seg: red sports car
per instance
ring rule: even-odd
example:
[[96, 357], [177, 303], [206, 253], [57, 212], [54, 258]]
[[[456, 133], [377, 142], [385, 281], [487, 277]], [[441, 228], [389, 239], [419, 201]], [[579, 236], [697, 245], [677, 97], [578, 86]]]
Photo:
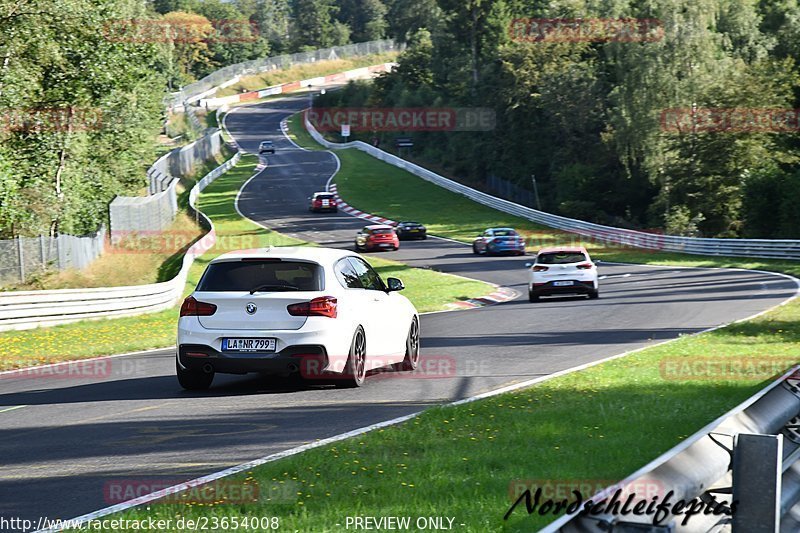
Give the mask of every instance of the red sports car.
[[389, 250], [395, 250], [399, 249], [400, 243], [398, 236], [395, 230], [392, 226], [384, 225], [371, 225], [365, 227], [356, 235], [355, 244], [355, 251], [362, 251]]

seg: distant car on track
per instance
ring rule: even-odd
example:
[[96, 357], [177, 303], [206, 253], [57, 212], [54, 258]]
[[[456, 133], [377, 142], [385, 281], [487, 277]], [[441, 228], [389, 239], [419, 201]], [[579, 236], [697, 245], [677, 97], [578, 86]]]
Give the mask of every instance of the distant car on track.
[[398, 250], [400, 245], [398, 236], [393, 227], [388, 225], [379, 224], [366, 226], [356, 235], [355, 242], [355, 251]]
[[308, 209], [312, 212], [317, 212], [328, 211], [337, 212], [338, 208], [337, 203], [333, 194], [328, 192], [316, 192], [309, 198], [310, 204]]
[[409, 221], [401, 221], [396, 224], [395, 229], [399, 239], [402, 240], [427, 239], [427, 229], [424, 225], [417, 222]]
[[259, 148], [259, 155], [266, 153], [275, 154], [275, 148], [272, 140], [265, 140], [260, 143]]
[[533, 302], [538, 301], [540, 296], [568, 294], [584, 294], [593, 299], [599, 297], [599, 285], [597, 268], [584, 247], [554, 247], [541, 249], [537, 255], [534, 263], [525, 265], [530, 267], [529, 284], [529, 300]]
[[501, 227], [503, 228], [490, 228], [486, 230], [474, 240], [472, 246], [474, 254], [479, 255], [486, 254], [497, 255], [502, 254], [525, 255], [525, 243], [523, 238], [512, 228]]
[[389, 278], [384, 282], [365, 260], [353, 252], [315, 247], [277, 247], [227, 253], [210, 261], [194, 292], [182, 303], [178, 325], [176, 368], [178, 380], [185, 389], [200, 390], [209, 388], [216, 372], [239, 374], [251, 372], [285, 375], [301, 372], [307, 367], [320, 369], [316, 375], [329, 376], [338, 386], [355, 387], [362, 385], [368, 370], [390, 365], [407, 371], [416, 368], [419, 358], [419, 315], [412, 303], [397, 292], [405, 288], [399, 279]]

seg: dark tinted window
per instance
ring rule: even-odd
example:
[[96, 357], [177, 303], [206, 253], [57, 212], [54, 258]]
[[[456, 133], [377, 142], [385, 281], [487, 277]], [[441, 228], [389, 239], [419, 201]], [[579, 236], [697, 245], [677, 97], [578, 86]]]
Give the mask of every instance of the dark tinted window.
[[319, 291], [324, 289], [323, 269], [319, 264], [313, 263], [290, 261], [249, 260], [214, 263], [210, 264], [197, 287], [197, 291], [249, 291], [258, 287], [269, 286], [261, 292], [298, 291]]
[[315, 195], [315, 199], [332, 199], [334, 195], [330, 194], [317, 194], [319, 195]]
[[371, 230], [371, 233], [376, 235], [381, 234], [391, 234], [394, 230], [386, 228], [388, 229], [377, 229]]
[[336, 265], [336, 270], [335, 271], [337, 278], [344, 288], [363, 288], [361, 282], [361, 281], [349, 260], [345, 258], [340, 260]]
[[517, 236], [517, 233], [513, 230], [495, 230], [494, 233], [495, 236]]
[[363, 288], [371, 290], [385, 290], [385, 286], [379, 275], [367, 263], [360, 259], [355, 257], [350, 257], [348, 258], [354, 269], [360, 281]]
[[564, 253], [550, 253], [538, 254], [536, 262], [538, 264], [563, 264], [583, 262], [587, 260], [586, 256], [582, 253], [578, 252], [566, 252]]

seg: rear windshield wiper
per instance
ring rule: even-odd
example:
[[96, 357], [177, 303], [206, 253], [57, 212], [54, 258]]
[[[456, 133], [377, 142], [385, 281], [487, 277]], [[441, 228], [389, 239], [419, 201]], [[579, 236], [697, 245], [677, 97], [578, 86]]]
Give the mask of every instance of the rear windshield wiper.
[[265, 285], [260, 285], [250, 290], [249, 292], [251, 295], [257, 292], [268, 290], [278, 290], [297, 291], [301, 290], [297, 287], [292, 285], [276, 284], [263, 284]]

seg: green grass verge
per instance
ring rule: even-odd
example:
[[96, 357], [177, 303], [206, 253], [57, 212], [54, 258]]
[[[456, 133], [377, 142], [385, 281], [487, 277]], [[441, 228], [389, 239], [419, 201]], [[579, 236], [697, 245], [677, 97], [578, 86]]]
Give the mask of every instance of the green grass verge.
[[[343, 531], [346, 516], [452, 516], [461, 531], [531, 531], [549, 522], [553, 517], [528, 516], [518, 509], [506, 523], [501, 519], [511, 503], [510, 488], [517, 480], [548, 480], [563, 487], [582, 480], [594, 485], [621, 479], [761, 389], [768, 380], [759, 375], [748, 379], [675, 379], [661, 370], [664, 364], [696, 361], [700, 358], [756, 359], [777, 358], [777, 368], [789, 367], [798, 357], [797, 344], [800, 339], [800, 303], [796, 300], [758, 318], [642, 351], [522, 390], [465, 405], [430, 409], [411, 421], [259, 467], [231, 480], [259, 484], [262, 501], [249, 505], [225, 503], [224, 498], [210, 505], [155, 503], [123, 514], [124, 518], [141, 518], [279, 516], [283, 530]], [[388, 168], [362, 161], [352, 152], [338, 152], [342, 159], [343, 196], [357, 207], [394, 218], [417, 218], [433, 227], [464, 239], [451, 224], [464, 222], [480, 227], [498, 224], [522, 226], [512, 217], [486, 212], [479, 221], [471, 212], [483, 210], [470, 202], [468, 210], [455, 195], [431, 201], [428, 195], [437, 192], [417, 182], [413, 176], [392, 174]], [[665, 254], [643, 254], [633, 250], [625, 259], [647, 262], [769, 267], [798, 275], [798, 263], [757, 262]], [[390, 197], [363, 194], [367, 187], [358, 180], [382, 184], [372, 191], [399, 190]], [[431, 202], [432, 211], [413, 211], [420, 202]], [[459, 214], [451, 222], [442, 205]], [[266, 498], [274, 492], [283, 496], [273, 501]], [[416, 193], [406, 195], [404, 188], [415, 188]]]
[[[38, 364], [62, 361], [169, 346], [174, 343], [178, 307], [142, 316], [81, 322], [48, 328], [0, 333], [0, 371]], [[254, 173], [257, 159], [254, 155], [243, 156], [238, 165], [212, 183], [200, 196], [199, 208], [213, 221], [217, 231], [217, 245], [195, 261], [188, 276], [185, 295], [192, 291], [209, 261], [221, 253], [244, 248], [273, 246], [304, 245], [309, 243], [264, 228], [240, 216], [235, 210], [234, 201], [238, 191], [247, 179]], [[384, 278], [390, 276], [402, 278], [408, 287], [404, 294], [416, 305], [420, 312], [444, 309], [448, 303], [484, 295], [491, 291], [491, 286], [485, 283], [451, 276], [382, 259], [368, 258]], [[183, 254], [176, 254], [173, 261], [162, 268], [175, 273], [179, 270]]]
[[676, 359], [690, 361], [700, 357], [785, 357], [787, 361], [795, 359], [800, 335], [800, 305], [787, 305], [755, 320], [655, 347], [526, 389], [461, 406], [430, 409], [411, 421], [270, 463], [229, 480], [230, 484], [257, 483], [261, 501], [251, 504], [229, 504], [222, 498], [215, 503], [154, 503], [119, 515], [127, 519], [278, 516], [284, 531], [343, 531], [346, 516], [454, 516], [459, 531], [534, 531], [554, 518], [527, 514], [518, 508], [506, 523], [502, 517], [511, 504], [510, 487], [535, 480], [569, 487], [580, 480], [593, 486], [623, 478], [765, 386], [762, 380], [674, 381], [661, 374], [660, 362]]
[[[577, 235], [542, 226], [525, 219], [507, 214], [477, 203], [419, 178], [403, 170], [378, 160], [356, 149], [336, 150], [343, 166], [335, 179], [339, 193], [347, 203], [360, 210], [395, 220], [414, 220], [424, 223], [433, 234], [469, 243], [488, 227], [512, 226], [526, 236], [530, 252], [545, 246], [569, 244], [586, 246], [596, 259], [644, 264], [758, 269], [800, 275], [800, 262], [795, 261], [702, 256], [619, 247], [592, 241]], [[288, 122], [290, 137], [301, 146], [311, 149], [321, 149], [304, 128], [301, 115], [297, 113]], [[392, 195], [382, 194], [391, 189]]]

